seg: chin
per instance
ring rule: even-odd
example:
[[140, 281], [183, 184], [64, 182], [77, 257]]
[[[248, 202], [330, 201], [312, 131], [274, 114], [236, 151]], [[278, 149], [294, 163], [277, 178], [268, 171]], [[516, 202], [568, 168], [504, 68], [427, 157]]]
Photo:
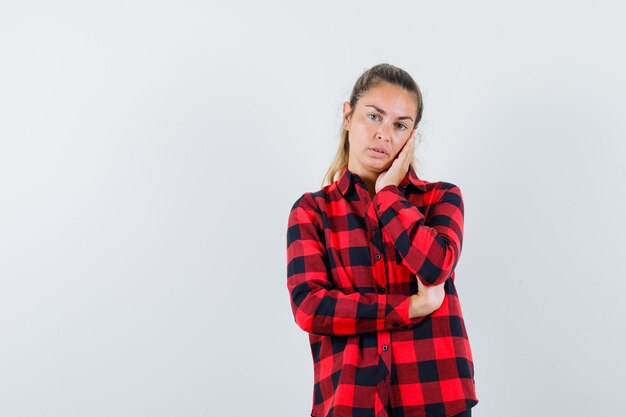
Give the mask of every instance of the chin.
[[386, 163], [388, 162], [382, 163], [383, 162], [376, 164], [369, 164], [368, 167], [372, 169], [371, 170], [379, 173], [385, 171], [391, 167], [391, 163]]

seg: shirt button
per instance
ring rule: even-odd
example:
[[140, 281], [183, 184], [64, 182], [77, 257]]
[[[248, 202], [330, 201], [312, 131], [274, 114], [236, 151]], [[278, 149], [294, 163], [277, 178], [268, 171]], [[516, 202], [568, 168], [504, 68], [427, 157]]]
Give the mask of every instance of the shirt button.
[[393, 322], [393, 327], [395, 328], [397, 328], [401, 325], [397, 322]]
[[378, 260], [382, 257], [381, 256], [380, 253], [377, 253], [375, 257], [377, 261]]
[[380, 294], [384, 294], [385, 292], [385, 288], [381, 287], [380, 289], [379, 287], [379, 292]]
[[378, 229], [378, 227], [377, 226], [373, 226], [373, 230], [375, 233]]
[[377, 210], [380, 209], [380, 204], [377, 204], [376, 207]]
[[388, 346], [387, 345], [383, 345], [383, 351], [387, 351], [388, 350]]

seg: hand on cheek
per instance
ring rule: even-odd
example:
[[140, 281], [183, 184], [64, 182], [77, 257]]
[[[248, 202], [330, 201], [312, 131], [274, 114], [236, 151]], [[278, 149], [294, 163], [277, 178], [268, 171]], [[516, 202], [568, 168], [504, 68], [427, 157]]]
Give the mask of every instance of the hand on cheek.
[[408, 140], [392, 163], [391, 167], [387, 170], [379, 174], [375, 186], [375, 191], [377, 192], [389, 185], [399, 185], [402, 180], [405, 176], [409, 168], [414, 152], [415, 134], [408, 139]]

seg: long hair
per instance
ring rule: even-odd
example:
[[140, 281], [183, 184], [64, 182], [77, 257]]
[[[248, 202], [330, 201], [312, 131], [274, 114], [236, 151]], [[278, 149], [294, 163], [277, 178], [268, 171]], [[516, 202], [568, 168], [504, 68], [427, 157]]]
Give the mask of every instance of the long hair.
[[[409, 73], [395, 66], [386, 63], [382, 63], [374, 66], [364, 71], [362, 75], [358, 78], [353, 87], [349, 102], [351, 106], [351, 113], [356, 107], [357, 101], [371, 88], [383, 82], [386, 82], [401, 87], [407, 91], [415, 94], [417, 105], [417, 109], [414, 126], [416, 128], [422, 117], [423, 109], [422, 94], [417, 84]], [[337, 176], [348, 166], [349, 148], [349, 133], [342, 125], [340, 135], [339, 146], [334, 159], [331, 164], [322, 182], [322, 187], [335, 181]]]

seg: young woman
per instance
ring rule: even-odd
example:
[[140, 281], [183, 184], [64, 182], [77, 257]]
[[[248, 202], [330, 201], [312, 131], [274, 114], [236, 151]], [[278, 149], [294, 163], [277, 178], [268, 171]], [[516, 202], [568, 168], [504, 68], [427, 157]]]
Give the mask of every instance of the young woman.
[[460, 187], [448, 182], [431, 182], [418, 178], [411, 164], [414, 153], [415, 133], [423, 111], [421, 92], [412, 77], [404, 70], [388, 64], [379, 64], [365, 71], [356, 82], [349, 101], [343, 105], [343, 129], [337, 155], [326, 176], [327, 184], [315, 192], [306, 192], [294, 203], [289, 215], [287, 237], [287, 284], [296, 324], [309, 334], [314, 366], [312, 417], [398, 416], [407, 417], [471, 416], [471, 408], [478, 403], [474, 382], [474, 365], [455, 284], [455, 269], [462, 249], [464, 208]]

